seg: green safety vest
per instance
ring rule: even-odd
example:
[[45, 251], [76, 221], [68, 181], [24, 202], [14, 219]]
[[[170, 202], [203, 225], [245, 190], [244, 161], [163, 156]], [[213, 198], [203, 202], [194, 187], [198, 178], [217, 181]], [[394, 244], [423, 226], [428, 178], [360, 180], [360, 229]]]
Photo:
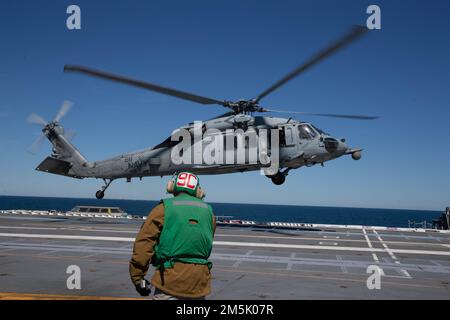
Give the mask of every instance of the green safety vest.
[[172, 268], [176, 260], [185, 263], [208, 265], [211, 270], [212, 264], [208, 259], [212, 251], [213, 237], [213, 215], [211, 206], [199, 199], [185, 193], [181, 193], [173, 198], [163, 200], [164, 208], [164, 225], [159, 240], [154, 249], [154, 255], [152, 259], [152, 265], [158, 268]]

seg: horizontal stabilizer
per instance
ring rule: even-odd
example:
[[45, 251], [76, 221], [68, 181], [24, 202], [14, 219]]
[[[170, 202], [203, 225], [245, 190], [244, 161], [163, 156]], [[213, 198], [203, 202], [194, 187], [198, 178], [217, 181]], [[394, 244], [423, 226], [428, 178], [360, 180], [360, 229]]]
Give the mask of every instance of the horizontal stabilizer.
[[68, 174], [71, 167], [70, 163], [66, 161], [57, 159], [50, 157], [48, 157], [37, 166], [36, 170], [44, 172], [50, 173], [67, 176], [73, 176]]

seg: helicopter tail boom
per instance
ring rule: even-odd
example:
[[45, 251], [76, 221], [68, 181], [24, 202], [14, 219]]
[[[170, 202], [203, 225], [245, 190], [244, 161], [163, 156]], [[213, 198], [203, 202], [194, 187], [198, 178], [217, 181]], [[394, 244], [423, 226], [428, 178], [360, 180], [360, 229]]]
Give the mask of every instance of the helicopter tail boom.
[[64, 101], [53, 121], [48, 122], [38, 115], [33, 113], [28, 117], [27, 121], [32, 124], [36, 124], [42, 127], [42, 131], [43, 135], [37, 139], [28, 150], [28, 152], [35, 153], [46, 137], [49, 140], [53, 147], [52, 149], [53, 153], [38, 165], [36, 170], [51, 173], [78, 178], [85, 177], [88, 170], [94, 166], [84, 157], [70, 141], [74, 133], [66, 132], [59, 122], [68, 112], [71, 108], [72, 104], [70, 101]]
[[71, 143], [70, 143], [64, 134], [63, 128], [59, 124], [52, 122], [47, 124], [42, 131], [51, 143], [53, 147], [53, 154], [47, 158], [37, 166], [36, 170], [51, 173], [78, 178], [83, 176], [82, 172], [86, 169], [94, 166], [78, 151], [78, 149]]

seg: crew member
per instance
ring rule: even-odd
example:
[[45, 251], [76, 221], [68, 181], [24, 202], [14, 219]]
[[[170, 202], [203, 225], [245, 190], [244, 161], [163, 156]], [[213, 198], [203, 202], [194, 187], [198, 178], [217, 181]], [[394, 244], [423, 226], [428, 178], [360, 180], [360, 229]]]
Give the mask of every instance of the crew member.
[[211, 253], [215, 226], [215, 219], [211, 206], [203, 201], [205, 194], [199, 183], [198, 176], [188, 172], [182, 172], [167, 183], [167, 192], [174, 194], [173, 198], [163, 200], [153, 208], [140, 230], [135, 240], [132, 257], [129, 266], [131, 279], [137, 290], [142, 296], [148, 296], [150, 292], [150, 287], [144, 277], [148, 270], [150, 262], [156, 269], [150, 282], [155, 288], [154, 299], [158, 300], [173, 299], [204, 299], [211, 291], [210, 285], [212, 264], [208, 259]]

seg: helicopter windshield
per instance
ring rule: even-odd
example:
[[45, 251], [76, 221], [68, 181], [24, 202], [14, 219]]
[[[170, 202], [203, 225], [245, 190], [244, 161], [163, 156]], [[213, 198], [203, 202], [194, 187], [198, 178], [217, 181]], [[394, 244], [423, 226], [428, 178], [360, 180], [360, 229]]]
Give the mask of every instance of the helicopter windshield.
[[325, 132], [319, 128], [315, 127], [317, 126], [311, 125], [315, 130], [321, 134], [322, 134], [328, 135], [329, 134]]
[[307, 124], [302, 124], [298, 126], [299, 134], [300, 139], [305, 139], [310, 140], [314, 138], [317, 134], [311, 126]]

